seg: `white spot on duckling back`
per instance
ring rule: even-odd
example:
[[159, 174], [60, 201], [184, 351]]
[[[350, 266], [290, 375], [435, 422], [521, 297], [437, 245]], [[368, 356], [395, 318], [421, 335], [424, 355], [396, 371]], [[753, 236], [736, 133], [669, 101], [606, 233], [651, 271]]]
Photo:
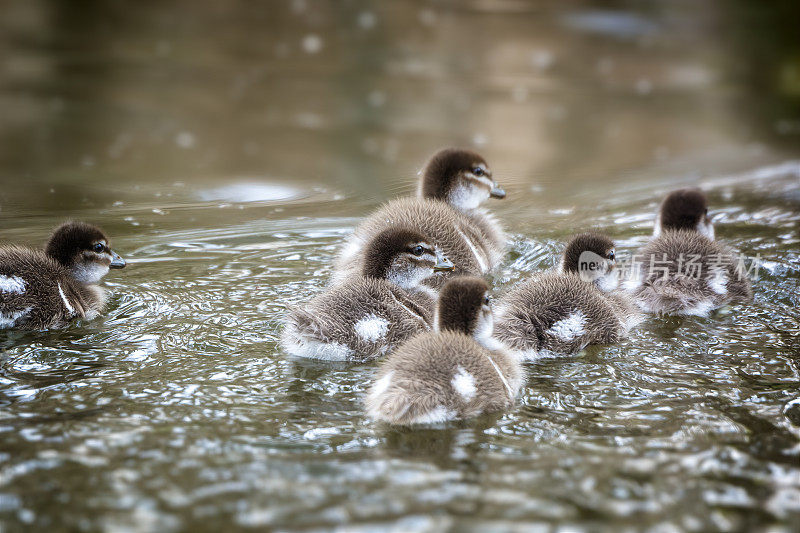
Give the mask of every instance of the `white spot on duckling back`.
[[451, 381], [451, 384], [457, 393], [461, 395], [464, 401], [469, 401], [475, 397], [477, 390], [474, 377], [462, 367], [458, 365], [456, 373]]
[[389, 325], [389, 321], [374, 314], [370, 314], [359, 320], [354, 327], [356, 334], [363, 340], [370, 342], [374, 342], [384, 338], [388, 332]]
[[22, 310], [6, 314], [0, 313], [0, 329], [9, 328], [15, 326], [17, 320], [26, 316], [31, 311], [32, 307], [29, 307]]
[[20, 276], [10, 276], [0, 275], [0, 292], [23, 294], [26, 289], [26, 282]]
[[63, 302], [66, 309], [70, 315], [74, 315], [75, 314], [75, 310], [70, 303], [62, 289], [60, 282], [58, 284], [58, 288], [60, 296], [61, 297]]
[[570, 341], [585, 333], [586, 317], [581, 311], [575, 311], [567, 317], [555, 323], [547, 332], [548, 333], [555, 336], [564, 341]]
[[723, 295], [727, 293], [727, 285], [728, 277], [726, 272], [721, 269], [717, 269], [713, 276], [708, 278], [707, 282], [710, 289], [718, 294]]

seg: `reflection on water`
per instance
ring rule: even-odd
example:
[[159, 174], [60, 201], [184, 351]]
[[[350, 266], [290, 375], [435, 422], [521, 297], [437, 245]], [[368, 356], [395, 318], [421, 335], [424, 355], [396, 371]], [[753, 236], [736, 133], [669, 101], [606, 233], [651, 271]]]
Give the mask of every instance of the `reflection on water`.
[[[781, 411], [800, 389], [800, 251], [800, 159], [797, 69], [797, 8], [785, 3], [772, 9], [753, 3], [518, 2], [514, 1], [345, 3], [293, 1], [265, 6], [248, 2], [72, 3], [18, 2], [6, 6], [0, 23], [4, 65], [0, 75], [0, 223], [6, 240], [37, 243], [64, 217], [84, 219], [103, 225], [131, 266], [106, 281], [113, 294], [107, 317], [51, 333], [2, 332], [0, 342], [0, 523], [16, 528], [181, 530], [235, 525], [289, 529], [325, 529], [346, 524], [405, 530], [481, 530], [566, 524], [577, 529], [747, 530], [770, 526], [792, 528], [800, 517], [799, 431]], [[709, 190], [718, 237], [762, 261], [755, 302], [703, 319], [651, 319], [624, 344], [591, 349], [576, 359], [544, 360], [531, 365], [518, 410], [438, 429], [412, 430], [377, 426], [364, 417], [362, 401], [375, 365], [337, 366], [291, 361], [276, 346], [284, 309], [324, 287], [337, 246], [363, 215], [390, 196], [413, 191], [415, 173], [436, 147], [468, 145], [484, 153], [510, 196], [490, 206], [510, 229], [512, 250], [493, 280], [497, 291], [554, 262], [569, 234], [594, 227], [612, 234], [625, 254], [647, 241], [658, 196], [678, 184], [701, 184]]]

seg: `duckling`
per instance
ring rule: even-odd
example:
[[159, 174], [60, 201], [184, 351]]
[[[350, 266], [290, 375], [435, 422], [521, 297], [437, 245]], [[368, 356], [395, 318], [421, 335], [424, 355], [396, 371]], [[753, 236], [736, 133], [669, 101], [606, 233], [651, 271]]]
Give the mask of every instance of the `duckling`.
[[705, 194], [698, 188], [687, 188], [671, 192], [661, 204], [657, 217], [653, 238], [637, 252], [636, 259], [642, 270], [636, 271], [628, 286], [644, 312], [659, 314], [706, 316], [713, 310], [735, 301], [748, 301], [753, 297], [749, 278], [739, 269], [739, 256], [730, 248], [714, 240], [714, 229], [708, 214], [708, 202]]
[[44, 251], [13, 245], [0, 247], [0, 328], [15, 328], [33, 330], [62, 327], [75, 318], [93, 319], [101, 313], [105, 306], [105, 291], [96, 284], [112, 269], [125, 268], [125, 261], [110, 248], [110, 241], [103, 231], [92, 225], [80, 222], [67, 222], [56, 228], [47, 243]]
[[614, 242], [603, 234], [585, 233], [573, 237], [564, 252], [559, 267], [555, 270], [535, 274], [528, 280], [510, 290], [498, 303], [496, 337], [513, 349], [521, 350], [528, 359], [542, 356], [573, 355], [589, 345], [615, 343], [627, 336], [628, 332], [643, 319], [634, 302], [626, 293], [617, 290], [619, 283]]
[[365, 260], [360, 277], [352, 278], [346, 283], [333, 287], [304, 305], [291, 311], [287, 318], [282, 337], [282, 345], [287, 352], [295, 356], [338, 361], [363, 362], [380, 356], [414, 334], [430, 329], [436, 294], [432, 288], [422, 286], [421, 282], [440, 271], [452, 271], [454, 266], [429, 240], [417, 231], [406, 228], [389, 228], [372, 237], [365, 251]]
[[[505, 193], [492, 178], [492, 172], [484, 158], [473, 151], [450, 148], [439, 151], [431, 158], [421, 175], [417, 197], [402, 197], [386, 203], [359, 225], [345, 244], [335, 263], [332, 283], [339, 283], [362, 267], [364, 260], [364, 245], [375, 235], [393, 225], [407, 226], [428, 235], [456, 265], [452, 275], [484, 275], [502, 260], [505, 248], [505, 235], [499, 223], [480, 206], [488, 198], [505, 198]], [[440, 288], [449, 276], [443, 273], [428, 280], [428, 284]]]
[[379, 369], [376, 380], [369, 390], [366, 399], [367, 412], [371, 418], [397, 425], [426, 424], [466, 418], [507, 409], [512, 407], [523, 383], [524, 376], [521, 363], [521, 354], [511, 351], [492, 337], [493, 323], [488, 284], [482, 279], [471, 277], [457, 277], [447, 282], [441, 290], [435, 314], [435, 331], [418, 334], [391, 353]]

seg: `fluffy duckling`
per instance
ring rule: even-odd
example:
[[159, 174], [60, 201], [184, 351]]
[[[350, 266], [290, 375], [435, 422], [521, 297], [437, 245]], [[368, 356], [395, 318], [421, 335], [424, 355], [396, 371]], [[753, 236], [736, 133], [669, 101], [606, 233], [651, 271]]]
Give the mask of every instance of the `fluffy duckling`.
[[112, 269], [122, 269], [126, 262], [110, 248], [110, 240], [98, 227], [80, 222], [68, 222], [55, 229], [46, 246], [44, 251], [13, 245], [0, 248], [0, 328], [17, 328], [29, 330], [62, 327], [75, 318], [93, 319], [103, 311], [105, 304], [105, 291], [96, 284]]
[[435, 331], [421, 334], [410, 339], [389, 356], [378, 372], [377, 379], [368, 392], [366, 403], [368, 413], [373, 419], [399, 425], [437, 423], [450, 420], [467, 418], [512, 407], [523, 383], [524, 376], [521, 364], [521, 355], [509, 350], [492, 337], [493, 321], [487, 282], [479, 278], [461, 277], [450, 280], [442, 289], [436, 310]]
[[390, 228], [373, 237], [367, 247], [361, 276], [351, 278], [348, 282], [332, 288], [313, 299], [302, 307], [292, 310], [287, 319], [282, 338], [284, 350], [295, 356], [327, 360], [359, 362], [378, 357], [416, 333], [430, 329], [436, 292], [420, 283], [437, 272], [454, 270], [453, 264], [419, 232], [405, 228]]
[[591, 344], [612, 344], [627, 336], [629, 330], [641, 321], [641, 316], [635, 304], [627, 294], [616, 290], [619, 283], [618, 273], [615, 267], [615, 244], [605, 235], [586, 233], [574, 237], [567, 246], [558, 269], [535, 274], [528, 280], [510, 290], [497, 306], [497, 326], [495, 336], [513, 349], [521, 350], [528, 358], [561, 355], [573, 355]]
[[[499, 223], [480, 206], [487, 198], [505, 198], [505, 193], [492, 178], [492, 173], [483, 157], [473, 151], [449, 148], [437, 152], [427, 164], [421, 176], [417, 197], [403, 197], [391, 201], [381, 207], [358, 226], [346, 243], [335, 264], [332, 280], [336, 284], [362, 268], [364, 260], [364, 246], [373, 237], [388, 227], [400, 225], [412, 228], [428, 236], [456, 265], [453, 275], [484, 275], [502, 260], [505, 248], [505, 235]], [[451, 276], [442, 274], [432, 278], [427, 283], [438, 288]]]
[[708, 216], [708, 203], [705, 194], [697, 188], [675, 190], [667, 196], [660, 206], [653, 237], [636, 255], [636, 260], [640, 268], [628, 287], [644, 311], [659, 314], [707, 316], [711, 311], [734, 301], [748, 301], [752, 296], [750, 281], [738, 268], [739, 256], [732, 250], [714, 240], [714, 228]]

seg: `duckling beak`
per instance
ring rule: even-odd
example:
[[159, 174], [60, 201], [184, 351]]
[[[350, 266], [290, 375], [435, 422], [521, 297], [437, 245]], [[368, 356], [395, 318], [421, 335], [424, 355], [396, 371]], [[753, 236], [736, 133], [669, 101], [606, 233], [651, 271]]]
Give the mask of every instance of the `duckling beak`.
[[454, 267], [453, 263], [449, 261], [446, 257], [440, 254], [437, 254], [437, 262], [434, 267], [434, 272], [453, 271]]
[[490, 197], [498, 199], [502, 199], [506, 197], [506, 192], [495, 182], [493, 182], [493, 187], [490, 192]]
[[108, 268], [115, 269], [123, 269], [126, 265], [126, 261], [114, 251], [111, 251], [112, 256], [112, 260]]

